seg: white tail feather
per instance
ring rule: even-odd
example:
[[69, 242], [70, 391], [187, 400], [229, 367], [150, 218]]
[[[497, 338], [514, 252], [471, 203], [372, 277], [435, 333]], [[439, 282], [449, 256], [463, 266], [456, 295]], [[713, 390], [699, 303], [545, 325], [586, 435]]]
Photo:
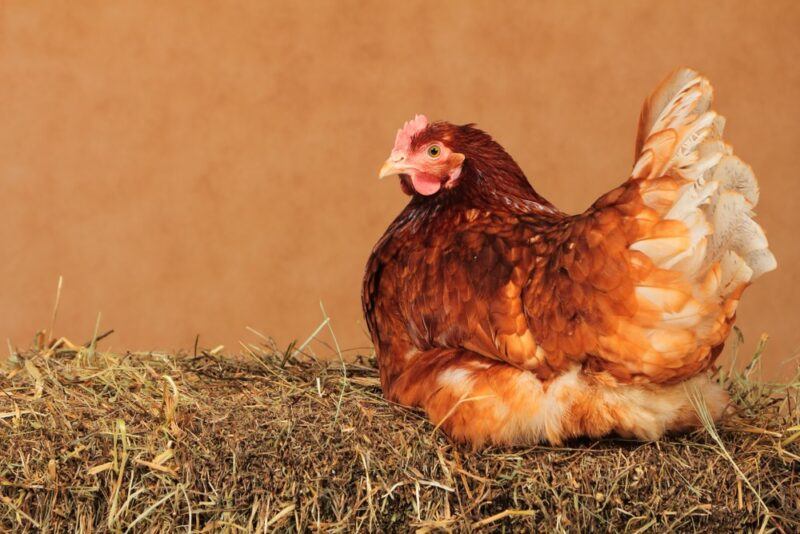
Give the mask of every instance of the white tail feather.
[[[713, 94], [710, 82], [693, 71], [685, 68], [675, 73], [644, 104], [637, 143], [637, 160], [631, 175], [635, 179], [642, 179], [640, 191], [647, 210], [638, 216], [645, 228], [657, 228], [672, 221], [679, 221], [684, 227], [665, 235], [645, 231], [629, 248], [646, 254], [657, 269], [678, 273], [691, 289], [688, 299], [678, 299], [679, 292], [670, 291], [668, 287], [650, 287], [645, 280], [637, 287], [637, 296], [650, 315], [653, 309], [661, 310], [660, 319], [654, 324], [647, 319], [653, 315], [641, 316], [653, 349], [658, 353], [671, 355], [665, 366], [680, 364], [690, 350], [702, 351], [721, 342], [726, 334], [726, 325], [735, 312], [741, 290], [760, 275], [775, 268], [776, 264], [763, 231], [753, 218], [753, 209], [759, 199], [758, 186], [752, 169], [738, 158], [722, 138], [726, 120], [710, 110]], [[676, 336], [687, 334], [685, 341]]]
[[[678, 176], [689, 182], [680, 191], [662, 218], [668, 220], [679, 220], [689, 228], [690, 248], [679, 251], [670, 248], [684, 245], [677, 239], [661, 239], [635, 243], [631, 248], [651, 254], [658, 267], [668, 269], [680, 267], [690, 279], [700, 280], [714, 263], [722, 259], [724, 276], [727, 283], [747, 283], [776, 266], [763, 231], [752, 218], [752, 209], [758, 201], [758, 186], [751, 168], [732, 154], [732, 149], [721, 139], [726, 121], [709, 109], [714, 93], [708, 80], [687, 68], [674, 74], [648, 101], [642, 117], [640, 136], [641, 152], [633, 173], [635, 178], [647, 171], [652, 174], [651, 162], [667, 159], [668, 163], [659, 175]], [[655, 209], [662, 208], [666, 196], [649, 190], [644, 196], [646, 202]], [[685, 261], [697, 251], [702, 240], [707, 240], [702, 261]], [[678, 134], [675, 143], [669, 144], [669, 136], [663, 135], [668, 129]], [[739, 258], [747, 270], [733, 260], [731, 254]], [[725, 296], [727, 287], [719, 295]]]

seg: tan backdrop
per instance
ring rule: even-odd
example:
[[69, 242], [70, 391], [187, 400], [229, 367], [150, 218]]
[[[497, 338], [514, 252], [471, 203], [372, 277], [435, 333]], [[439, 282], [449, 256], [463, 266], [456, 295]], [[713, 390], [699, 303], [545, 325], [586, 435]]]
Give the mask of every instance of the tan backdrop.
[[0, 6], [0, 251], [0, 336], [27, 347], [35, 330], [48, 324], [58, 274], [65, 280], [57, 332], [81, 342], [90, 337], [98, 310], [103, 312], [102, 326], [118, 331], [105, 343], [113, 348], [189, 348], [198, 332], [205, 347], [254, 337], [244, 330], [248, 324], [285, 342], [309, 334], [320, 321], [319, 301], [324, 301], [343, 347], [365, 346], [359, 299], [362, 268], [374, 242], [406, 201], [397, 184], [376, 181], [377, 170], [391, 148], [395, 129], [416, 112], [457, 122], [476, 122], [506, 145], [540, 192], [568, 211], [578, 211], [624, 178], [630, 167], [636, 121], [642, 99], [668, 71], [683, 64], [706, 72], [717, 88], [719, 110], [728, 117], [728, 135], [738, 153], [756, 169], [763, 191], [759, 214], [779, 262], [779, 270], [760, 281], [746, 294], [739, 319], [751, 345], [762, 331], [773, 335], [768, 357], [773, 374], [800, 344], [800, 247], [800, 185], [797, 158], [800, 145], [800, 1], [748, 2], [421, 2], [106, 2], [3, 2]]

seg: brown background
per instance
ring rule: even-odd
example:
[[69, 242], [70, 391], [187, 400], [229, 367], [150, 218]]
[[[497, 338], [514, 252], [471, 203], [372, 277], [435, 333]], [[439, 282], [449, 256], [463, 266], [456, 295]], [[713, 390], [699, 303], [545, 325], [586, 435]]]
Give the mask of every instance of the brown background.
[[630, 168], [636, 121], [642, 99], [667, 72], [680, 65], [695, 66], [711, 78], [718, 92], [717, 108], [728, 117], [727, 137], [758, 173], [763, 192], [759, 212], [780, 266], [748, 291], [739, 315], [750, 346], [762, 331], [773, 335], [768, 358], [773, 373], [799, 347], [800, 204], [797, 156], [800, 145], [800, 1], [766, 2], [385, 2], [234, 3], [228, 2], [3, 2], [0, 6], [0, 251], [0, 336], [27, 347], [35, 330], [48, 324], [58, 275], [65, 279], [57, 332], [81, 342], [90, 337], [98, 310], [103, 312], [103, 326], [118, 330], [105, 346], [170, 349], [190, 346], [198, 332], [205, 347], [254, 337], [243, 329], [249, 324], [282, 342], [308, 335], [320, 321], [319, 300], [325, 303], [343, 347], [365, 346], [359, 300], [362, 268], [373, 244], [406, 200], [396, 183], [376, 181], [377, 170], [391, 148], [395, 129], [416, 112], [457, 122], [476, 122], [500, 140], [526, 171], [537, 189], [565, 210], [578, 211], [623, 179]]

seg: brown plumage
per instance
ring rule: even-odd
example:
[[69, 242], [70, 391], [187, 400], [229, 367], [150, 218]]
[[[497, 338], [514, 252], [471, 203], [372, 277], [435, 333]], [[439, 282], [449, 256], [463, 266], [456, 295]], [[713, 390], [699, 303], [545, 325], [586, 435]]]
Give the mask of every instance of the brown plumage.
[[682, 430], [698, 424], [686, 391], [697, 388], [716, 417], [722, 414], [727, 396], [704, 374], [717, 357], [730, 330], [741, 293], [754, 278], [776, 266], [762, 231], [750, 216], [758, 195], [754, 175], [721, 139], [723, 120], [710, 111], [711, 88], [706, 79], [685, 68], [671, 75], [644, 104], [636, 144], [636, 161], [630, 178], [579, 215], [567, 216], [536, 193], [517, 164], [490, 136], [471, 125], [458, 126], [417, 117], [398, 132], [393, 152], [380, 175], [397, 174], [411, 201], [378, 242], [367, 265], [363, 289], [364, 312], [377, 353], [384, 393], [390, 400], [421, 408], [453, 438], [477, 444], [559, 442], [571, 437], [616, 434], [654, 440], [668, 430]]

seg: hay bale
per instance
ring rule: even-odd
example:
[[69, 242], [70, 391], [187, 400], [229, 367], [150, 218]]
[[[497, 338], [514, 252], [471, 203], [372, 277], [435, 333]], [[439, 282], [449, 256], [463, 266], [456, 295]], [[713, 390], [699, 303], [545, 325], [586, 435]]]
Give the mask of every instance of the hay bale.
[[61, 340], [49, 349], [17, 355], [0, 377], [0, 528], [8, 530], [99, 531], [162, 531], [180, 527], [193, 530], [405, 530], [409, 528], [466, 530], [481, 528], [564, 530], [729, 530], [771, 528], [797, 532], [800, 521], [800, 445], [796, 387], [772, 387], [751, 382], [744, 374], [725, 377], [739, 408], [738, 414], [724, 422], [718, 433], [702, 431], [649, 444], [620, 440], [580, 441], [566, 447], [496, 448], [475, 452], [453, 445], [419, 414], [382, 400], [375, 366], [364, 359], [347, 365], [325, 364], [272, 351], [250, 352], [246, 358], [229, 358], [212, 351], [193, 356], [156, 353], [105, 354]]

